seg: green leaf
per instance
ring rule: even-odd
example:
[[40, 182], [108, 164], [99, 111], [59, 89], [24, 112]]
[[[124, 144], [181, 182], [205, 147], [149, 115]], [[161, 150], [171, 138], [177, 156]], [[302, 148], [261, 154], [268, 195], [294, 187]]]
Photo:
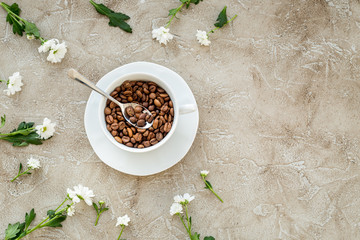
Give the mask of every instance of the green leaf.
[[21, 162], [20, 164], [18, 173], [19, 175], [23, 167]]
[[94, 201], [93, 204], [93, 206], [97, 213], [99, 213], [99, 210], [97, 205]]
[[10, 136], [8, 136], [0, 137], [0, 139], [2, 139], [13, 143], [13, 146], [17, 146], [20, 147], [24, 146], [28, 146], [29, 144], [40, 145], [42, 144], [42, 141], [37, 133], [32, 130], [34, 132], [31, 132], [27, 135], [23, 135], [22, 133], [14, 134]]
[[25, 30], [26, 34], [30, 35], [34, 35], [36, 39], [40, 38], [40, 34], [39, 30], [35, 24], [30, 22], [25, 22]]
[[204, 237], [204, 240], [215, 240], [215, 238], [211, 236], [208, 236]]
[[132, 33], [132, 30], [129, 24], [126, 23], [125, 20], [129, 20], [130, 18], [128, 15], [118, 12], [117, 13], [102, 4], [98, 4], [91, 0], [90, 1], [90, 3], [93, 5], [97, 12], [108, 17], [110, 21], [109, 20], [109, 25], [114, 27], [118, 27], [123, 30], [127, 32]]
[[176, 15], [176, 14], [178, 10], [177, 8], [173, 9], [170, 9], [169, 11], [169, 15], [167, 16], [171, 16]]
[[9, 240], [15, 238], [20, 231], [19, 227], [20, 225], [20, 223], [18, 222], [14, 224], [9, 224], [7, 229], [5, 231], [5, 240]]
[[[21, 36], [23, 35], [24, 29], [24, 25], [21, 24], [23, 23], [19, 20], [13, 15], [8, 12], [8, 14], [6, 18], [6, 21], [9, 22], [10, 25], [13, 25], [13, 32], [14, 34], [18, 34]], [[4, 3], [3, 3], [9, 10], [6, 11], [10, 11], [16, 15], [19, 16], [21, 11], [17, 3], [15, 3], [10, 6]]]
[[26, 213], [25, 218], [25, 229], [27, 230], [31, 223], [34, 219], [36, 216], [35, 211], [34, 213], [34, 208], [30, 211], [29, 215], [28, 213]]
[[191, 240], [200, 240], [200, 234], [199, 234], [196, 232], [191, 236]]
[[57, 213], [53, 210], [48, 210], [47, 212], [47, 216], [51, 219], [55, 217], [56, 216], [55, 213]]
[[109, 210], [109, 208], [103, 208], [101, 211], [101, 213]]
[[217, 21], [214, 25], [215, 27], [219, 27], [220, 28], [224, 26], [227, 22], [227, 17], [226, 12], [227, 6], [225, 6], [218, 16], [218, 17], [216, 21]]
[[[207, 189], [213, 188], [211, 184], [208, 180], [205, 180], [207, 184], [205, 188]], [[210, 188], [209, 187], [210, 185]]]
[[44, 226], [51, 227], [62, 227], [61, 222], [65, 221], [67, 216], [65, 215], [57, 215], [48, 222], [42, 225], [42, 226], [46, 227]]
[[1, 116], [1, 123], [0, 128], [1, 128], [5, 125], [6, 119], [6, 115], [4, 114], [5, 115]]

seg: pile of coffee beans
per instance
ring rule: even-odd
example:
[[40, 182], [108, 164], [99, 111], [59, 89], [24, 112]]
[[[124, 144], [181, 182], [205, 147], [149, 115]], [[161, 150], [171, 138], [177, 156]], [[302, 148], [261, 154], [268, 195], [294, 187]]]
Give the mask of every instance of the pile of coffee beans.
[[154, 119], [154, 117], [150, 114], [148, 114], [146, 110], [142, 107], [139, 105], [138, 105], [134, 108], [131, 106], [126, 107], [125, 110], [125, 114], [126, 118], [130, 120], [130, 122], [139, 127], [143, 127], [145, 126], [147, 122], [151, 124]]
[[148, 109], [152, 115], [143, 115], [143, 108], [126, 108], [127, 117], [134, 117], [131, 122], [135, 123], [140, 127], [148, 122], [153, 122], [152, 128], [144, 129], [135, 127], [125, 120], [120, 108], [114, 103], [108, 100], [104, 111], [107, 130], [112, 134], [116, 141], [129, 147], [138, 148], [145, 148], [156, 144], [162, 140], [170, 131], [172, 127], [174, 116], [174, 108], [173, 103], [166, 91], [155, 83], [147, 81], [125, 81], [122, 85], [116, 88], [110, 95], [120, 102], [125, 103], [137, 103]]

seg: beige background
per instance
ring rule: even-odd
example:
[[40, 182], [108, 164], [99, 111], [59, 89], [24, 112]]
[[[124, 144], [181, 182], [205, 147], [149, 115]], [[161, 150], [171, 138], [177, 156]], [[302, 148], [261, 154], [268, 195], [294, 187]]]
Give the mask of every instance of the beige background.
[[[48, 210], [57, 206], [65, 196], [67, 188], [82, 183], [94, 190], [97, 200], [104, 199], [111, 208], [101, 218], [98, 226], [94, 227], [95, 211], [84, 205], [77, 209], [76, 215], [65, 221], [62, 228], [39, 230], [26, 239], [116, 239], [121, 228], [115, 228], [116, 217], [128, 214], [132, 222], [123, 235], [127, 239], [186, 239], [185, 231], [179, 220], [170, 216], [169, 211], [174, 195], [189, 192], [197, 197], [190, 206], [194, 229], [204, 236], [212, 235], [219, 239], [360, 239], [360, 160], [359, 156], [360, 92], [360, 2], [355, 0], [264, 1], [254, 0], [207, 0], [182, 12], [169, 28], [176, 37], [165, 47], [151, 38], [151, 29], [166, 24], [168, 10], [179, 5], [177, 0], [142, 0], [104, 1], [108, 6], [131, 16], [129, 23], [133, 28], [133, 34], [126, 33], [117, 28], [108, 27], [106, 18], [98, 14], [87, 1], [63, 0], [17, 1], [23, 11], [22, 16], [36, 23], [43, 37], [64, 40], [68, 46], [68, 54], [61, 64], [52, 64], [46, 61], [46, 54], [37, 53], [39, 42], [14, 35], [5, 20], [5, 11], [0, 10], [0, 78], [6, 78], [18, 70], [24, 77], [23, 91], [11, 97], [0, 93], [0, 112], [7, 115], [8, 122], [3, 132], [10, 130], [23, 120], [41, 123], [45, 116], [57, 122], [56, 135], [42, 145], [16, 148], [5, 142], [1, 142], [0, 205], [0, 233], [2, 237], [8, 223], [23, 220], [24, 213], [34, 207], [38, 215], [35, 222], [39, 222]], [[66, 70], [71, 67], [76, 68], [95, 82], [112, 69], [136, 61], [148, 61], [163, 65], [179, 73], [186, 81], [195, 95], [200, 110], [200, 125], [194, 144], [185, 158], [171, 169], [150, 177], [136, 177], [123, 174], [103, 164], [94, 153], [84, 132], [83, 115], [90, 91], [66, 77]], [[233, 23], [211, 35], [211, 47], [199, 46], [194, 36], [197, 29], [210, 30], [224, 4], [228, 6], [228, 16], [239, 15]], [[13, 183], [8, 180], [16, 174], [19, 162], [25, 163], [30, 156], [40, 159], [44, 168]], [[201, 169], [210, 169], [209, 179], [225, 201], [222, 205], [204, 186], [198, 174]]]

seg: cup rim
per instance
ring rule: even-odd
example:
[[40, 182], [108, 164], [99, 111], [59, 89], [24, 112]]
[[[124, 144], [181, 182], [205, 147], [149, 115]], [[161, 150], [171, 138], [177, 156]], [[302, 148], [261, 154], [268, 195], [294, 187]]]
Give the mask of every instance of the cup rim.
[[[101, 129], [103, 130], [104, 134], [110, 141], [113, 144], [117, 147], [123, 150], [134, 153], [143, 153], [151, 151], [157, 149], [170, 139], [174, 132], [176, 128], [178, 120], [179, 114], [179, 109], [172, 90], [166, 82], [158, 77], [154, 76], [155, 75], [145, 72], [134, 72], [130, 73], [124, 74], [118, 77], [109, 84], [104, 90], [106, 93], [110, 94], [115, 88], [119, 86], [124, 82], [128, 80], [131, 81], [150, 81], [155, 82], [159, 86], [165, 90], [170, 97], [170, 99], [173, 103], [174, 113], [174, 117], [171, 129], [169, 133], [160, 141], [156, 144], [152, 146], [145, 148], [139, 149], [141, 148], [135, 148], [129, 147], [116, 141], [115, 139], [107, 129], [106, 124], [104, 110], [106, 106], [106, 98], [102, 97], [99, 103], [99, 114]], [[135, 75], [135, 79], [127, 79], [130, 78], [134, 78]], [[146, 79], [147, 76], [151, 79]]]

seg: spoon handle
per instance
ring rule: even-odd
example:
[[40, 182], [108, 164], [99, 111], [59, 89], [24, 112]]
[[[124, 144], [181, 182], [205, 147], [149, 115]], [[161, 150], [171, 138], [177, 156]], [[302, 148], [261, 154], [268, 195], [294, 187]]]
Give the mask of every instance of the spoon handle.
[[123, 104], [119, 102], [108, 94], [99, 88], [89, 80], [82, 75], [77, 71], [74, 69], [69, 69], [68, 74], [69, 77], [81, 83], [95, 91], [102, 95], [108, 99], [114, 102], [121, 107], [121, 108], [123, 112]]

